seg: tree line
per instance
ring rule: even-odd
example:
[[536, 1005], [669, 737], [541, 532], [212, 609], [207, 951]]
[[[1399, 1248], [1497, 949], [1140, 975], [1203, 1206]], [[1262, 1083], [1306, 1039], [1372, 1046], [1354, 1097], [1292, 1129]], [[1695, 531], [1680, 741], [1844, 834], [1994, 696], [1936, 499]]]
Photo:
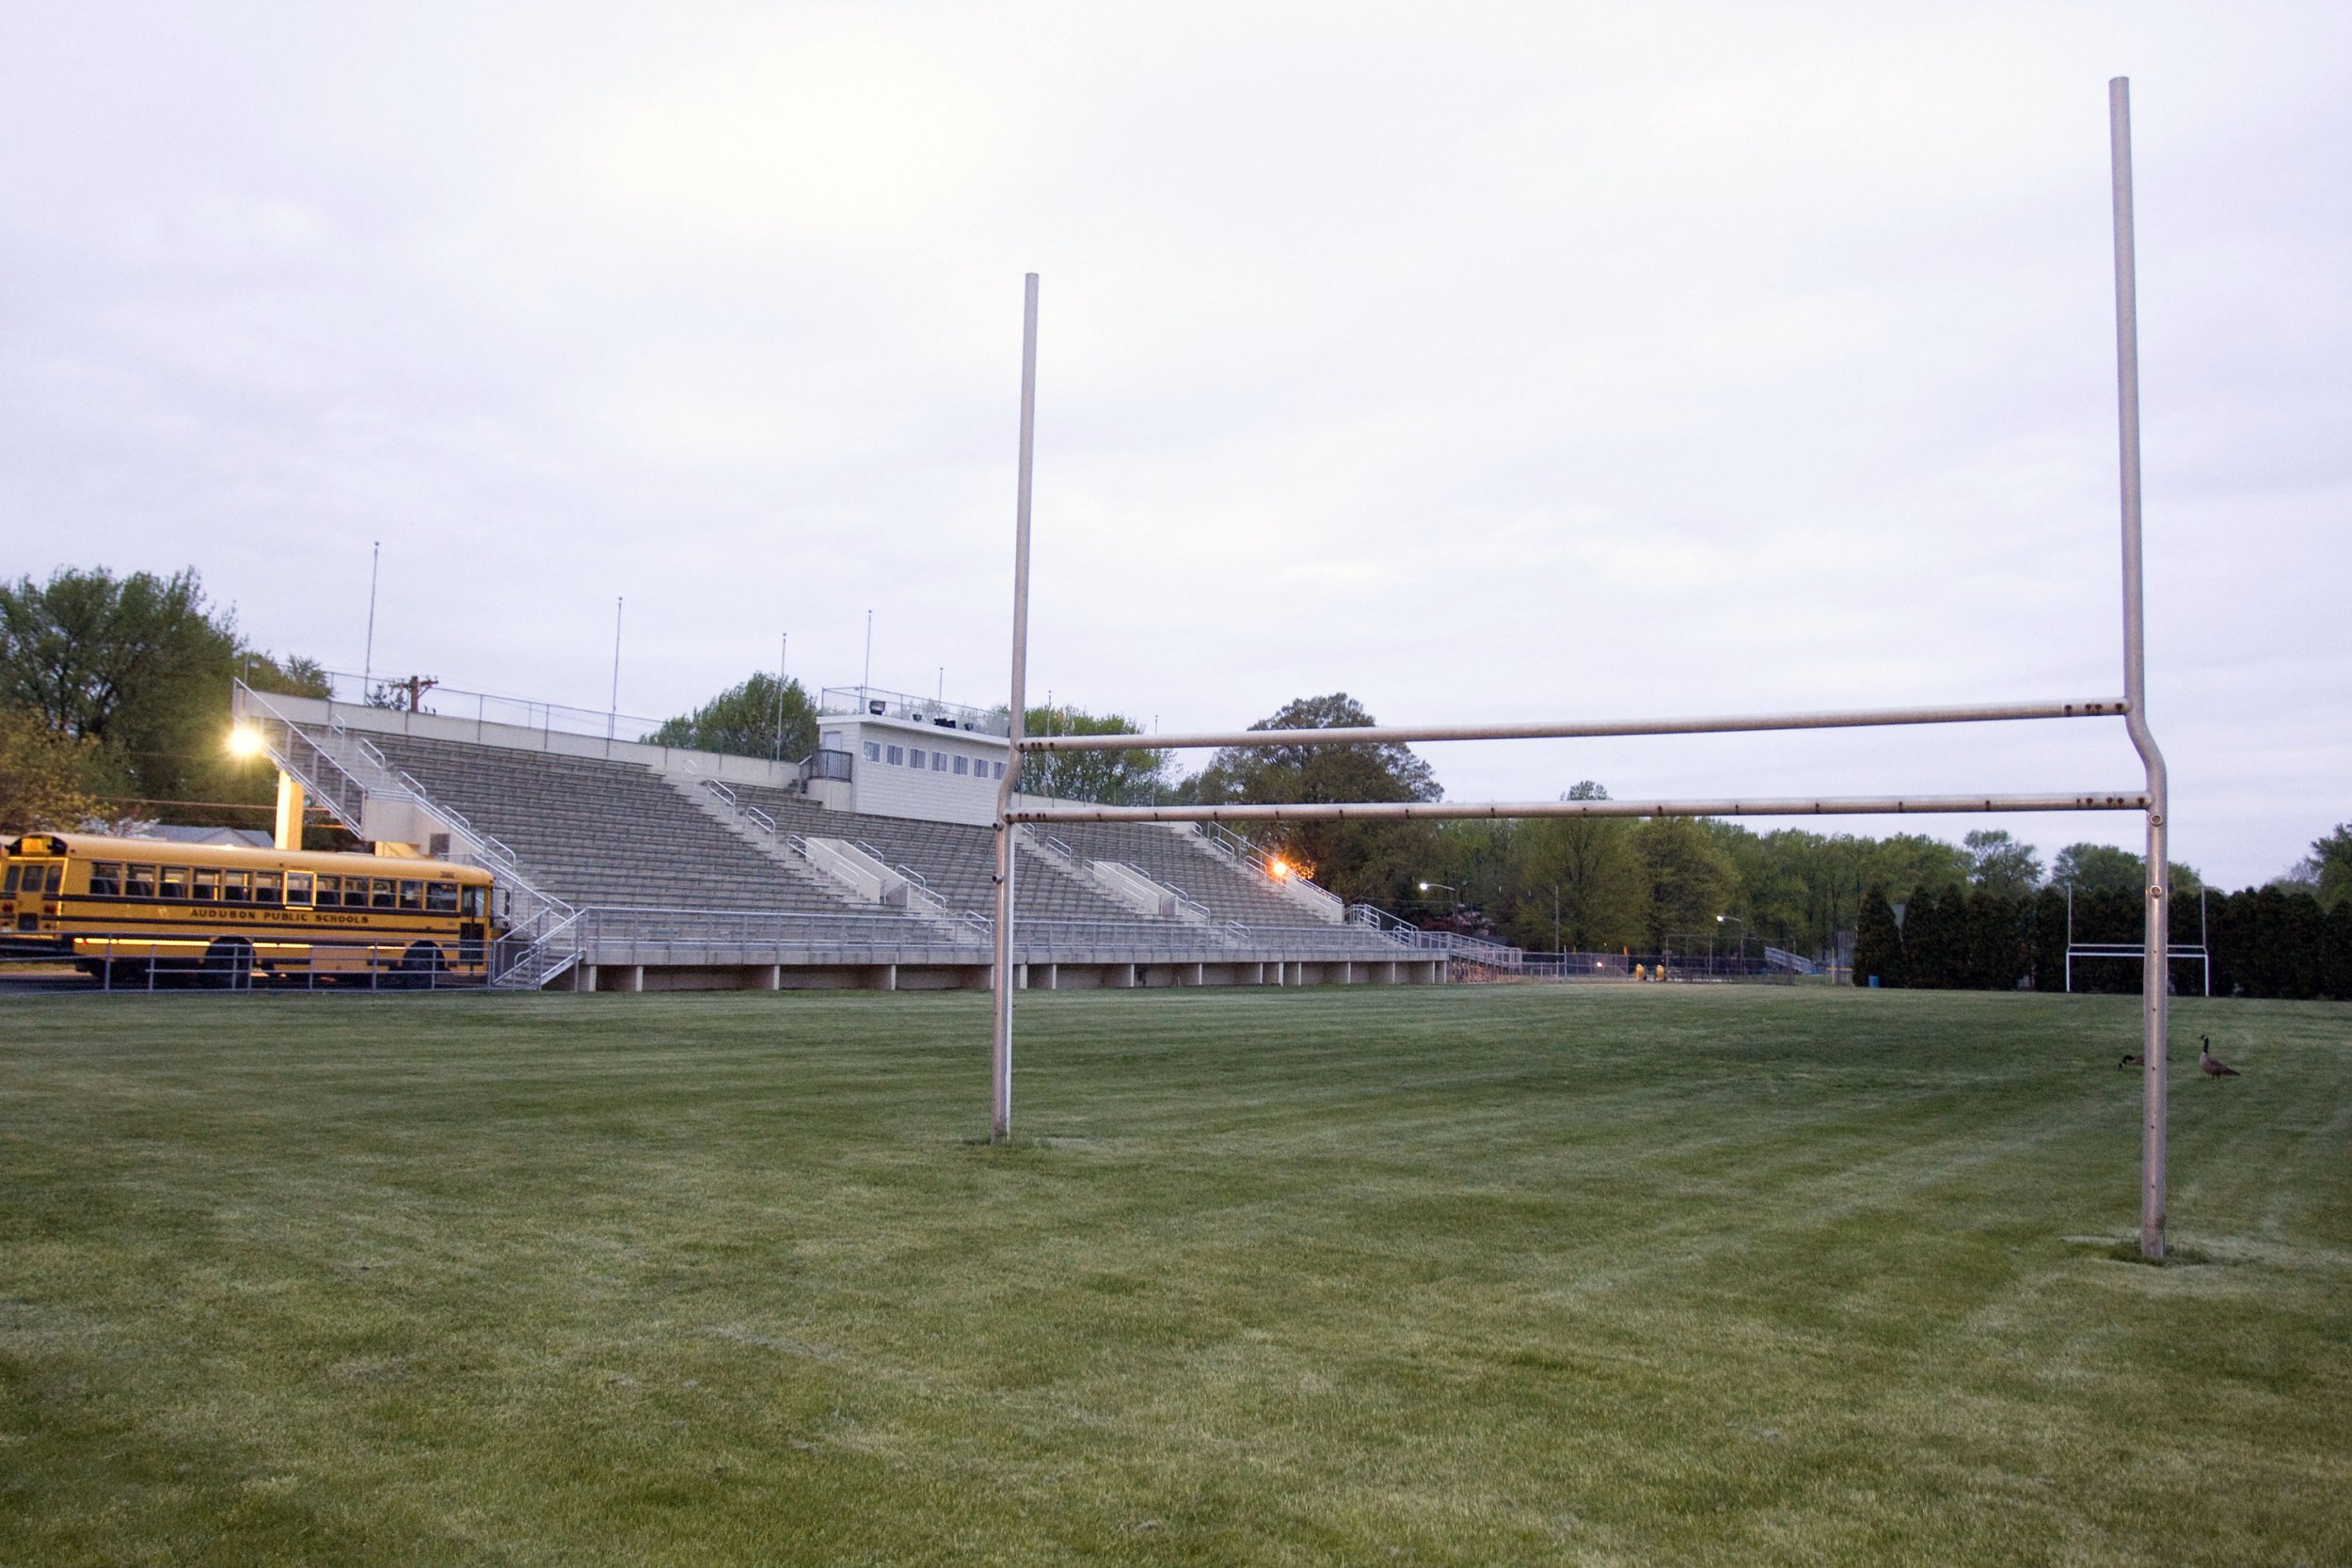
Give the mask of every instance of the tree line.
[[[1865, 899], [1853, 958], [1854, 984], [1930, 989], [2038, 990], [2137, 993], [2142, 986], [2145, 961], [2137, 957], [2077, 957], [2068, 965], [2069, 931], [2075, 943], [2140, 947], [2146, 931], [2140, 887], [2073, 893], [2054, 884], [2024, 898], [1954, 885], [1932, 890], [1899, 905], [1875, 887]], [[2276, 883], [2233, 894], [2196, 890], [2174, 895], [2167, 915], [2170, 985], [2176, 992], [2193, 995], [2208, 986], [2217, 996], [2352, 999], [2352, 896], [2327, 903], [2310, 887]], [[2202, 944], [2205, 959], [2179, 957], [2179, 950]], [[2352, 831], [2341, 827], [2322, 844], [2352, 838]]]
[[[1537, 950], [1727, 952], [1770, 944], [1808, 956], [1833, 951], [1851, 932], [1856, 973], [1888, 985], [2046, 988], [2062, 980], [2067, 889], [2081, 941], [2136, 942], [2141, 861], [2125, 849], [2078, 843], [2060, 851], [2046, 874], [2035, 851], [1999, 830], [1970, 832], [1959, 845], [1911, 832], [1883, 838], [1684, 818], [1561, 817], [1517, 821], [1284, 822], [1260, 825], [1249, 834], [1349, 901]], [[0, 829], [110, 825], [143, 817], [254, 825], [273, 796], [268, 767], [230, 757], [225, 745], [231, 679], [266, 690], [326, 696], [329, 683], [317, 663], [252, 647], [230, 612], [212, 607], [193, 568], [167, 576], [67, 569], [0, 587]], [[1443, 793], [1427, 763], [1407, 746], [1275, 744], [1219, 751], [1190, 774], [1166, 751], [1031, 753], [1023, 764], [1025, 792], [1110, 803], [1439, 800]], [[2343, 932], [2352, 908], [2352, 826], [2340, 826], [2272, 885], [2208, 900], [2216, 990], [2261, 995], [2345, 995]], [[663, 724], [647, 740], [796, 761], [818, 746], [817, 705], [800, 683], [760, 673]], [[1250, 727], [1276, 732], [1375, 725], [1363, 705], [1338, 692], [1297, 698]], [[1141, 734], [1131, 717], [1049, 705], [1024, 715], [1029, 734]], [[2077, 966], [2075, 989], [2136, 989], [2137, 963], [2099, 958]], [[2193, 867], [2173, 865], [2175, 941], [2202, 884]], [[1604, 785], [1586, 779], [1561, 798], [1606, 800]]]

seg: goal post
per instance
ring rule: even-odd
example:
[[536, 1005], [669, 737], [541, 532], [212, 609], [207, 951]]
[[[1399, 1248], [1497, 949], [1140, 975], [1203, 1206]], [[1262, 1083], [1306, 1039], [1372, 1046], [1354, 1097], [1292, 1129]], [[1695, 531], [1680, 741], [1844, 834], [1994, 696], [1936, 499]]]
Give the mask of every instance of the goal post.
[[[2143, 990], [2143, 1147], [2139, 1241], [2143, 1259], [2160, 1260], [2165, 1253], [2167, 773], [2146, 721], [2137, 380], [2127, 80], [2108, 83], [2117, 312], [2124, 689], [2122, 698], [1795, 714], [1486, 724], [1385, 725], [1158, 735], [1027, 736], [1024, 733], [1039, 277], [1026, 275], [1012, 625], [1009, 763], [997, 795], [991, 1131], [997, 1143], [1011, 1135], [1016, 831], [1023, 824], [1782, 816], [2136, 811], [2146, 815], [2146, 980]], [[1029, 752], [1123, 752], [1711, 734], [2122, 717], [2146, 773], [2140, 787], [2062, 793], [1631, 800], [1302, 802], [1124, 806], [1081, 802], [1015, 803], [1022, 758]]]

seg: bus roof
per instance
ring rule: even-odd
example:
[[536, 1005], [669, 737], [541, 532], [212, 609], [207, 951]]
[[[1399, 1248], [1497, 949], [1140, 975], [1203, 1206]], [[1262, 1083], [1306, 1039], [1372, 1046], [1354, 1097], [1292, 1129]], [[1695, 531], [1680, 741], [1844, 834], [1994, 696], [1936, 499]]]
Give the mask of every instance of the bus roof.
[[260, 866], [353, 875], [425, 877], [467, 882], [489, 883], [491, 873], [477, 867], [423, 859], [345, 852], [278, 850], [274, 848], [193, 844], [169, 840], [131, 838], [72, 832], [32, 833], [0, 843], [13, 855], [59, 855], [220, 867]]

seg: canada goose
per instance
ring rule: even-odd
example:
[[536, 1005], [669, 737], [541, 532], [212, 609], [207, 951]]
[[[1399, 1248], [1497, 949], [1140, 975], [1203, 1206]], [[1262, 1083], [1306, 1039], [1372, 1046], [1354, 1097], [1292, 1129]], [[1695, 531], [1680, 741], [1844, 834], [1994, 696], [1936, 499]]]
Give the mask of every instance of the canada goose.
[[2144, 1066], [2144, 1057], [2140, 1053], [2124, 1053], [2119, 1060], [2117, 1066], [2119, 1069]]
[[2238, 1070], [2215, 1057], [2211, 1054], [2209, 1037], [2201, 1036], [2201, 1049], [2200, 1069], [2208, 1077], [2240, 1076]]

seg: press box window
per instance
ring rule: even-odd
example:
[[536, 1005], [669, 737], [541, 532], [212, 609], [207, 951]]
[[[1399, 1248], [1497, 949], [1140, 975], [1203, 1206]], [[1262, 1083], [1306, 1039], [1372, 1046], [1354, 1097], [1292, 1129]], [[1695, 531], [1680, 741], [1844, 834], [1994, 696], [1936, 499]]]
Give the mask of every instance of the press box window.
[[882, 749], [880, 743], [867, 741], [863, 743], [862, 749], [864, 760], [870, 762], [882, 762]]
[[961, 755], [956, 755], [953, 760], [953, 773], [958, 776], [964, 776], [968, 774], [970, 758]]
[[948, 765], [948, 754], [941, 752], [933, 752], [931, 759], [931, 769], [935, 772], [944, 772], [947, 770]]
[[886, 760], [890, 766], [902, 766], [904, 762], [904, 748], [898, 745], [891, 745], [886, 748]]
[[923, 748], [912, 748], [910, 752], [909, 766], [915, 770], [923, 770], [927, 766], [927, 753]]

